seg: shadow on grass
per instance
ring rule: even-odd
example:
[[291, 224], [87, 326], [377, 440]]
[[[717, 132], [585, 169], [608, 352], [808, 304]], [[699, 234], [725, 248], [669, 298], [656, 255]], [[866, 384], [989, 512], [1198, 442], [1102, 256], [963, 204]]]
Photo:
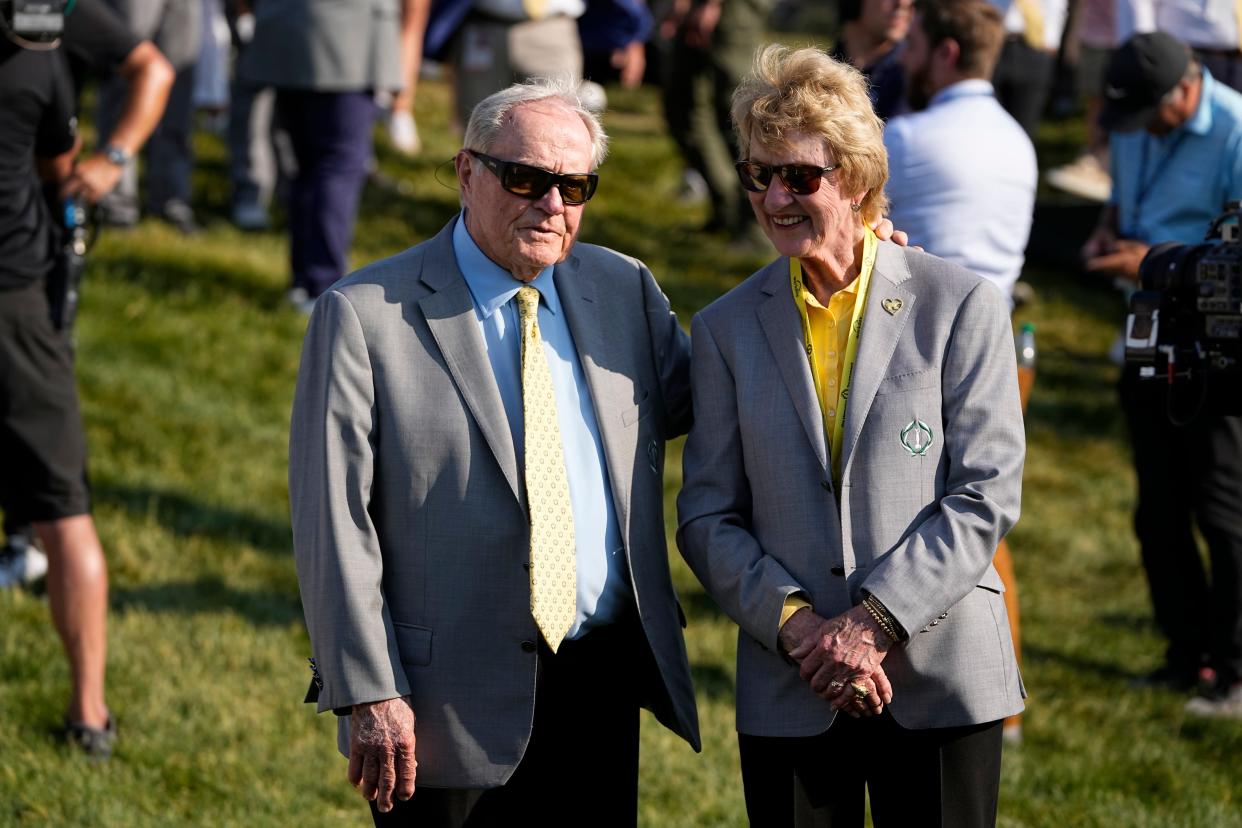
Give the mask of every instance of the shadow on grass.
[[1131, 671], [1113, 663], [1069, 654], [1023, 641], [1022, 658], [1024, 663], [1049, 665], [1068, 668], [1077, 676], [1093, 675], [1104, 680], [1126, 682], [1140, 677], [1142, 674]]
[[733, 679], [725, 669], [715, 664], [704, 664], [699, 663], [691, 665], [691, 673], [694, 686], [697, 696], [714, 701], [733, 702], [735, 688]]
[[192, 581], [170, 582], [130, 587], [114, 587], [111, 591], [111, 604], [120, 613], [130, 610], [144, 610], [156, 613], [174, 613], [184, 615], [228, 611], [245, 618], [252, 624], [263, 626], [285, 626], [303, 617], [301, 605], [296, 594], [278, 590], [240, 589], [227, 585], [216, 576], [204, 576]]
[[276, 520], [230, 508], [206, 504], [179, 492], [142, 486], [121, 486], [104, 484], [94, 487], [93, 494], [96, 501], [118, 505], [134, 515], [149, 518], [179, 537], [202, 536], [233, 542], [243, 542], [271, 554], [292, 555], [291, 529], [287, 520]]
[[724, 621], [731, 624], [732, 622], [707, 593], [699, 589], [680, 594], [679, 599], [690, 623]]

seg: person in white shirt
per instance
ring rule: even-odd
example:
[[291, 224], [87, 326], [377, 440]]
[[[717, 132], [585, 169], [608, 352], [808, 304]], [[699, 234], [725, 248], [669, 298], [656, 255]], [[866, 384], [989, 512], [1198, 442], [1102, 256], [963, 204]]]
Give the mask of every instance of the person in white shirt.
[[893, 223], [907, 232], [911, 243], [937, 256], [962, 265], [992, 281], [1012, 302], [1012, 289], [1020, 274], [1031, 226], [1038, 172], [1033, 144], [1018, 123], [999, 105], [989, 79], [1003, 40], [1000, 13], [984, 0], [933, 0], [919, 5], [902, 58], [911, 113], [891, 119], [883, 135], [889, 155], [890, 178], [887, 187]]

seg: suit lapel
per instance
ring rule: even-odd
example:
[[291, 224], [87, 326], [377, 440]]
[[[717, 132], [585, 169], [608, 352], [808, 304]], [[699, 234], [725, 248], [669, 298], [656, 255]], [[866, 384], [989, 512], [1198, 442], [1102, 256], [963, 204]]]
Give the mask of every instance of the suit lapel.
[[460, 392], [517, 499], [522, 502], [520, 478], [513, 442], [503, 404], [476, 318], [472, 297], [456, 261], [452, 245], [452, 229], [456, 223], [451, 223], [433, 241], [434, 246], [423, 259], [421, 281], [434, 291], [417, 302]]
[[827, 469], [828, 460], [823, 420], [806, 351], [801, 321], [792, 297], [788, 271], [788, 259], [783, 257], [769, 267], [770, 273], [762, 289], [767, 298], [758, 305], [756, 311], [783, 380], [789, 392], [808, 438], [821, 465]]
[[[901, 285], [911, 276], [902, 251], [891, 243], [881, 241], [868, 294], [861, 339], [845, 417], [842, 450], [842, 472], [846, 472], [855, 445], [898, 342], [913, 311], [916, 295]], [[900, 309], [890, 314], [881, 304], [888, 299], [900, 299]]]
[[611, 338], [604, 335], [605, 330], [617, 330], [622, 323], [606, 321], [604, 305], [598, 283], [600, 275], [582, 267], [580, 256], [572, 255], [554, 269], [554, 280], [591, 397], [602, 442], [622, 538], [628, 538], [631, 484], [634, 461], [633, 439], [626, 441], [621, 415], [634, 405], [634, 372], [625, 365]]

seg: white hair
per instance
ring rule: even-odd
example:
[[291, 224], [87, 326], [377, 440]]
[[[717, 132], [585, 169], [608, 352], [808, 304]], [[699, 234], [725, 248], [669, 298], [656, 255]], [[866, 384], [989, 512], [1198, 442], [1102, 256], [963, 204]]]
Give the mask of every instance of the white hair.
[[592, 140], [592, 170], [599, 167], [607, 156], [608, 138], [598, 117], [585, 106], [578, 92], [579, 82], [575, 78], [564, 77], [560, 78], [537, 78], [508, 87], [489, 96], [476, 105], [471, 114], [465, 133], [463, 144], [466, 149], [488, 154], [505, 126], [506, 118], [513, 109], [519, 106], [545, 100], [555, 100], [564, 105], [582, 120]]

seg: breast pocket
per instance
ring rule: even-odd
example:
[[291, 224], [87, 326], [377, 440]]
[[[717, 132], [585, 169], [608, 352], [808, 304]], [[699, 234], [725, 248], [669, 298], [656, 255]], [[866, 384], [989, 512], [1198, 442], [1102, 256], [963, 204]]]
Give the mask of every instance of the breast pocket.
[[936, 471], [944, 445], [941, 409], [940, 376], [936, 369], [917, 371], [891, 374], [882, 381], [869, 410], [851, 461], [852, 475], [851, 485], [884, 493], [885, 508], [911, 520], [934, 496]]

